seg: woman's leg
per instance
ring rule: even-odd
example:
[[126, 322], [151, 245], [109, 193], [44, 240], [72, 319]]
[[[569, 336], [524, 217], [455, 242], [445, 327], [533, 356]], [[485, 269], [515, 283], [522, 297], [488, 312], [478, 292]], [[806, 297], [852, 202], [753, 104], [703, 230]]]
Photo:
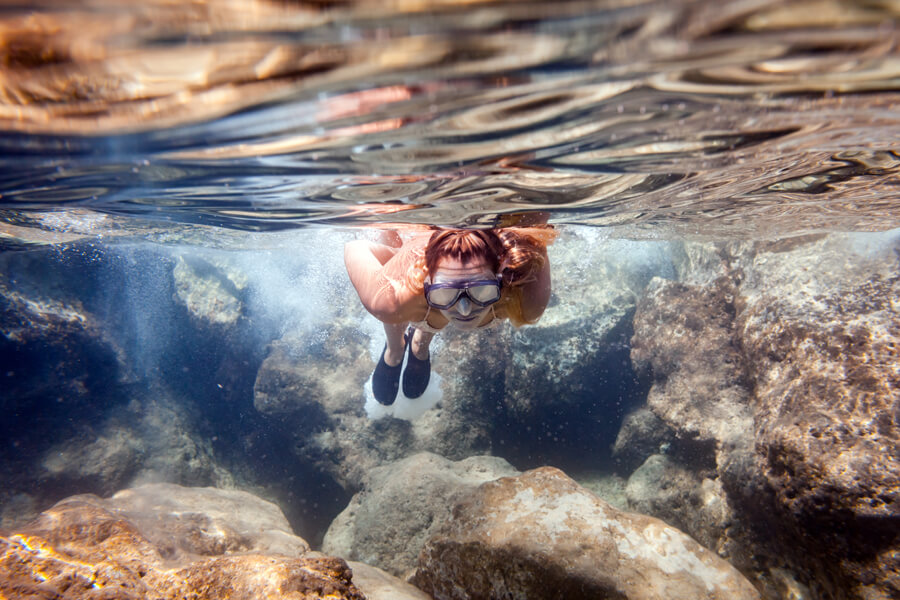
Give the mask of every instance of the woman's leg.
[[387, 347], [384, 354], [384, 361], [389, 366], [397, 366], [403, 361], [404, 353], [406, 348], [404, 340], [404, 335], [406, 331], [407, 324], [395, 324], [383, 323], [387, 341]]
[[435, 334], [423, 330], [415, 329], [412, 344], [411, 350], [414, 356], [420, 360], [425, 360], [429, 358], [430, 352], [430, 344]]

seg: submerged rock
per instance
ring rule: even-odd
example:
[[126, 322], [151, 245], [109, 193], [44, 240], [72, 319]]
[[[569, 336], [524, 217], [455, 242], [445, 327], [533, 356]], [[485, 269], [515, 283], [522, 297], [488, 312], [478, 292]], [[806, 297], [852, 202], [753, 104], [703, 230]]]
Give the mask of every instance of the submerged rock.
[[425, 544], [413, 582], [436, 598], [584, 598], [588, 597], [642, 599], [701, 598], [731, 600], [760, 598], [756, 590], [737, 570], [681, 532], [656, 519], [617, 510], [553, 468], [547, 467], [484, 484], [454, 507], [452, 518]]
[[[671, 448], [680, 463], [700, 473], [713, 469], [735, 524], [719, 531], [716, 546], [744, 569], [755, 571], [770, 597], [777, 597], [785, 587], [808, 588], [813, 596], [825, 598], [893, 597], [900, 592], [895, 555], [898, 544], [897, 523], [900, 519], [900, 339], [900, 247], [896, 233], [865, 238], [852, 235], [813, 236], [775, 243], [687, 244], [676, 263], [681, 282], [655, 281], [636, 312], [632, 357], [639, 368], [654, 379], [647, 405], [676, 436]], [[662, 486], [655, 492], [646, 487], [642, 506], [654, 514], [672, 518]], [[695, 534], [710, 545], [716, 538], [715, 527]]]
[[370, 564], [404, 578], [409, 577], [415, 569], [417, 557], [427, 538], [449, 518], [453, 503], [469, 494], [483, 482], [519, 473], [501, 458], [484, 456], [472, 457], [456, 462], [428, 453], [421, 453], [375, 469], [369, 474], [364, 489], [355, 495], [345, 510], [337, 517], [328, 530], [323, 543], [323, 551]]
[[109, 389], [134, 377], [122, 347], [102, 318], [86, 306], [73, 281], [86, 276], [82, 269], [65, 265], [49, 252], [43, 250], [36, 253], [0, 253], [0, 401], [0, 409], [5, 415], [29, 414], [40, 405], [48, 410], [58, 404], [77, 402], [86, 408]]
[[896, 558], [900, 542], [900, 307], [900, 238], [878, 252], [856, 252], [853, 236], [834, 236], [783, 252], [758, 252], [746, 266], [745, 306], [734, 323], [753, 385], [755, 410], [755, 438], [765, 485], [773, 489], [779, 517], [792, 535], [784, 542], [803, 547], [805, 556], [839, 572], [835, 586], [859, 597], [897, 596], [900, 592], [900, 561]]
[[414, 441], [408, 422], [395, 420], [371, 421], [365, 415], [363, 385], [374, 367], [367, 351], [368, 338], [360, 334], [353, 319], [341, 318], [317, 331], [296, 331], [269, 345], [269, 352], [258, 371], [253, 391], [253, 404], [256, 410], [289, 435], [295, 455], [331, 477], [345, 489], [355, 491], [361, 486], [367, 472], [379, 465], [399, 459], [409, 453]]
[[248, 277], [243, 271], [220, 256], [212, 256], [206, 258], [188, 254], [177, 257], [172, 273], [174, 281], [175, 297], [186, 309], [193, 319], [208, 326], [228, 327], [235, 324], [243, 314], [244, 310], [243, 294], [248, 284]]
[[725, 549], [720, 547], [730, 522], [733, 517], [729, 503], [714, 470], [703, 471], [693, 467], [685, 467], [667, 455], [657, 454], [648, 458], [642, 466], [635, 470], [629, 478], [625, 487], [628, 509], [643, 514], [652, 515], [689, 534], [707, 548], [725, 553]]
[[310, 552], [307, 542], [295, 535], [278, 507], [244, 491], [209, 488], [187, 488], [170, 484], [154, 484], [122, 491], [107, 499], [82, 494], [62, 501], [28, 524], [0, 536], [0, 594], [7, 598], [49, 597], [73, 600], [168, 598], [189, 598], [200, 600], [280, 598], [298, 600], [329, 598], [336, 600], [425, 600], [416, 589], [373, 567], [356, 563], [351, 567], [342, 559]]
[[658, 453], [665, 452], [675, 440], [674, 433], [653, 411], [645, 407], [641, 407], [627, 414], [624, 419], [612, 449], [612, 455], [618, 467], [627, 472], [633, 471], [642, 464], [650, 457]]
[[335, 598], [361, 600], [366, 597], [351, 583], [351, 571], [344, 561], [333, 557], [301, 556], [308, 548], [303, 540], [293, 535], [278, 508], [241, 491], [197, 490], [168, 486], [152, 486], [125, 491], [105, 501], [90, 495], [68, 498], [40, 515], [35, 521], [0, 539], [4, 554], [0, 562], [0, 591], [7, 597], [52, 597], [72, 599], [114, 598], [121, 599], [156, 597], [218, 600], [223, 597], [252, 599], [276, 596], [295, 599], [320, 598], [325, 591]]

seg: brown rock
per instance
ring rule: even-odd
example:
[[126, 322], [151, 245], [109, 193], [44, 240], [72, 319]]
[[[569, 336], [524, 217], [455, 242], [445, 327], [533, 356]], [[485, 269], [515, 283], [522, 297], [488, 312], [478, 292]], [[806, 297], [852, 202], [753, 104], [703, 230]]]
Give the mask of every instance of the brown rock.
[[625, 598], [629, 599], [718, 598], [733, 600], [760, 597], [754, 588], [738, 571], [682, 533], [659, 520], [646, 516], [621, 512], [578, 485], [557, 469], [546, 467], [511, 478], [504, 478], [483, 485], [470, 497], [455, 506], [452, 519], [425, 545], [413, 583], [437, 598]]
[[[307, 544], [281, 528], [287, 524], [276, 507], [241, 491], [193, 490], [176, 486], [148, 486], [105, 501], [92, 496], [79, 496], [64, 500], [19, 530], [0, 536], [0, 595], [9, 598], [52, 598], [64, 600], [137, 599], [144, 598], [210, 600], [225, 598], [245, 600], [275, 597], [296, 600], [323, 598], [363, 600], [363, 595], [351, 582], [352, 572], [342, 559], [322, 556], [299, 556]], [[273, 547], [299, 550], [293, 557], [270, 552]], [[240, 515], [229, 523], [225, 517], [234, 509]], [[210, 513], [197, 512], [211, 502]]]
[[858, 252], [853, 236], [832, 236], [788, 251], [758, 252], [746, 268], [751, 277], [745, 290], [745, 309], [737, 315], [735, 327], [754, 389], [755, 440], [765, 485], [772, 489], [780, 526], [799, 563], [833, 595], [864, 598], [897, 597], [900, 593], [900, 564], [896, 558], [900, 540], [900, 365], [900, 283], [897, 240], [880, 251]]
[[348, 506], [331, 524], [323, 542], [325, 552], [374, 565], [400, 577], [407, 578], [415, 571], [417, 557], [426, 541], [449, 517], [454, 502], [468, 495], [482, 483], [519, 472], [499, 457], [478, 456], [455, 462], [431, 453], [419, 453], [405, 459], [372, 470], [363, 489], [355, 495]]
[[[636, 312], [632, 359], [655, 379], [647, 405], [674, 431], [679, 462], [701, 473], [714, 467], [733, 518], [717, 544], [743, 569], [756, 572], [769, 597], [783, 597], [786, 589], [809, 589], [811, 596], [825, 598], [886, 598], [900, 595], [896, 550], [900, 545], [900, 438], [900, 286], [897, 234], [872, 236], [834, 235], [797, 238], [776, 243], [688, 244], [678, 268], [681, 282], [654, 282]], [[665, 497], [670, 494], [662, 486], [656, 491], [645, 489], [643, 506], [666, 519], [674, 514]], [[689, 449], [702, 450], [705, 443], [715, 458], [691, 462]]]

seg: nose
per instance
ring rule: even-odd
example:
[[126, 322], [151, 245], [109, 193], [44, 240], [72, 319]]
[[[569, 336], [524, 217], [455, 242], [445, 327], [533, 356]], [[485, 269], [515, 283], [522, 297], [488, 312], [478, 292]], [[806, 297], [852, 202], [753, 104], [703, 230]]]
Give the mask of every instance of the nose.
[[463, 296], [458, 300], [457, 307], [457, 312], [464, 317], [468, 316], [472, 311], [472, 305], [467, 297]]

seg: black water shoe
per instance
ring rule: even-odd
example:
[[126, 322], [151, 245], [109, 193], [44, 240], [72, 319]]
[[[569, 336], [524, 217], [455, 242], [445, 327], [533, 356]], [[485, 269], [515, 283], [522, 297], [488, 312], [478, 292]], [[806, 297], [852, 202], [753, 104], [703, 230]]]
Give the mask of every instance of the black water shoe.
[[389, 366], [385, 361], [384, 357], [387, 347], [385, 344], [385, 348], [377, 365], [376, 366], [372, 376], [372, 389], [374, 397], [380, 404], [388, 406], [393, 404], [396, 398], [399, 386], [402, 366], [402, 362], [394, 366]]
[[408, 398], [412, 399], [420, 397], [427, 388], [430, 378], [430, 353], [428, 358], [421, 360], [416, 357], [412, 350], [412, 340], [414, 331], [411, 327], [407, 334], [407, 350], [408, 354], [406, 363], [406, 367], [403, 373], [403, 394]]

